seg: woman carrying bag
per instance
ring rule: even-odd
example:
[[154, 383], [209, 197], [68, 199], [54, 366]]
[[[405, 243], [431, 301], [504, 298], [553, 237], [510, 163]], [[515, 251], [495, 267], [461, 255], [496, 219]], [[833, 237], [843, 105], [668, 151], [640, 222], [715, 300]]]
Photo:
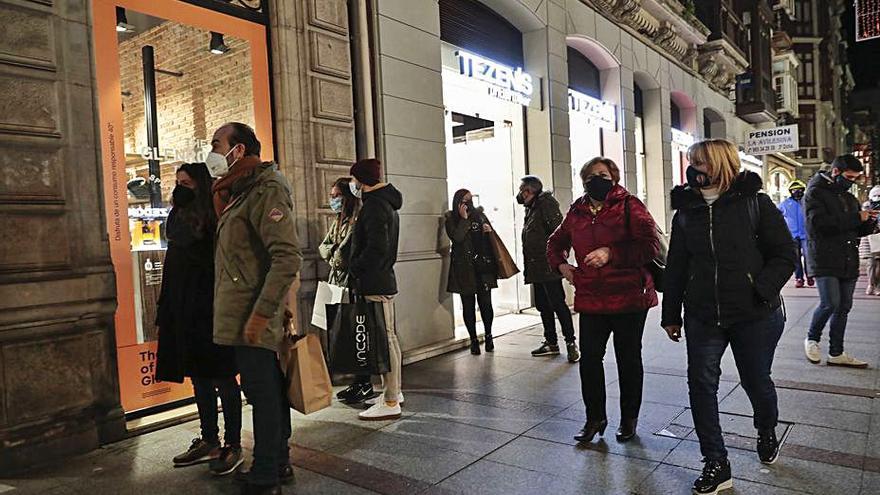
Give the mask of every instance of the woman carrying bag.
[[[351, 178], [338, 178], [331, 188], [330, 195], [330, 207], [336, 215], [325, 238], [319, 247], [319, 253], [322, 259], [329, 264], [330, 270], [327, 283], [338, 288], [344, 288], [348, 287], [350, 275], [348, 268], [348, 262], [350, 255], [351, 234], [361, 207], [361, 201], [351, 191], [350, 183]], [[376, 396], [371, 380], [371, 375], [356, 375], [354, 382], [347, 388], [337, 393], [336, 398], [348, 404], [357, 404]]]
[[472, 193], [464, 188], [454, 193], [451, 211], [445, 214], [445, 226], [446, 232], [451, 241], [451, 262], [448, 279], [447, 292], [459, 294], [463, 307], [463, 316], [470, 339], [470, 350], [473, 355], [481, 354], [476, 327], [476, 305], [479, 309], [485, 331], [485, 344], [486, 352], [494, 352], [492, 329], [494, 311], [492, 306], [491, 291], [497, 287], [498, 271], [498, 262], [493, 248], [491, 236], [493, 231], [481, 208], [474, 208]]
[[[156, 323], [158, 328], [157, 380], [182, 383], [185, 376], [191, 378], [201, 425], [201, 437], [194, 440], [188, 450], [172, 459], [176, 467], [210, 461], [210, 470], [216, 475], [230, 474], [242, 463], [240, 432], [242, 421], [240, 386], [236, 380], [237, 370], [233, 348], [213, 344], [214, 258], [214, 234], [217, 222], [211, 195], [212, 179], [204, 163], [186, 163], [177, 170], [177, 184], [172, 195], [172, 208], [165, 227], [168, 241]], [[222, 402], [225, 425], [225, 446], [221, 448], [219, 438], [217, 396]]]
[[796, 259], [795, 245], [782, 214], [767, 195], [759, 192], [763, 185], [760, 176], [752, 172], [740, 172], [741, 165], [736, 146], [726, 140], [712, 139], [694, 144], [688, 151], [687, 185], [677, 186], [671, 191], [671, 205], [676, 212], [672, 221], [672, 231], [665, 275], [662, 325], [671, 340], [678, 342], [685, 329], [688, 362], [687, 371], [691, 410], [704, 461], [702, 473], [693, 484], [695, 494], [713, 494], [732, 487], [732, 477], [718, 412], [718, 392], [722, 356], [731, 346], [742, 386], [754, 408], [754, 426], [758, 430], [757, 451], [761, 463], [770, 464], [776, 461], [780, 446], [775, 433], [778, 417], [777, 394], [770, 374], [775, 350], [786, 322], [779, 293], [794, 272]]
[[[643, 332], [648, 310], [659, 303], [647, 265], [657, 256], [660, 246], [654, 221], [644, 204], [619, 185], [620, 170], [612, 160], [599, 157], [585, 164], [580, 173], [586, 193], [572, 205], [562, 224], [548, 239], [547, 255], [550, 265], [560, 272], [576, 289], [575, 309], [579, 314], [581, 356], [580, 369], [582, 392], [587, 414], [586, 424], [574, 438], [580, 442], [591, 442], [596, 434], [603, 435], [607, 426], [605, 378], [603, 363], [608, 339], [613, 335], [620, 389], [621, 424], [617, 432], [617, 441], [626, 442], [635, 436], [642, 397], [643, 369], [641, 354]], [[567, 263], [568, 253], [573, 249], [577, 260], [577, 268]]]

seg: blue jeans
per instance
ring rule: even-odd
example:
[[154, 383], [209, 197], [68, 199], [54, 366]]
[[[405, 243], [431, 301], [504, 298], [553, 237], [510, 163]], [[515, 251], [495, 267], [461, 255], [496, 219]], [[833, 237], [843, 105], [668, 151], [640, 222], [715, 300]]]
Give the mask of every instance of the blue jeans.
[[732, 349], [742, 386], [752, 405], [754, 413], [754, 427], [760, 431], [776, 428], [778, 418], [777, 395], [771, 376], [771, 371], [775, 350], [784, 328], [785, 319], [780, 308], [764, 318], [736, 324], [723, 328], [685, 316], [685, 326], [688, 361], [688, 379], [690, 403], [694, 422], [703, 456], [710, 460], [722, 460], [727, 458], [719, 419], [717, 395], [721, 371], [721, 360], [729, 344]]
[[843, 279], [835, 277], [818, 277], [816, 281], [819, 292], [820, 300], [819, 305], [814, 312], [807, 339], [820, 342], [824, 327], [830, 318], [830, 325], [829, 335], [830, 341], [830, 348], [829, 355], [838, 356], [844, 352], [844, 336], [849, 312], [853, 304], [853, 296], [857, 279]]
[[241, 386], [249, 402], [253, 408], [254, 460], [250, 473], [250, 482], [257, 485], [277, 485], [279, 481], [279, 468], [289, 463], [289, 439], [291, 435], [291, 416], [285, 383], [276, 353], [262, 348], [242, 346], [235, 346], [235, 354], [241, 377]]

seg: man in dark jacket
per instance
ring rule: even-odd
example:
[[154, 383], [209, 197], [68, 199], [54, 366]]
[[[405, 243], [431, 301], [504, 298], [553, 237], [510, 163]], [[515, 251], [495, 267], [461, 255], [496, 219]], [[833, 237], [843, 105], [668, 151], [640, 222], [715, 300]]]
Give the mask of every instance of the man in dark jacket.
[[859, 274], [859, 258], [858, 251], [859, 237], [871, 234], [876, 226], [877, 212], [861, 211], [858, 200], [848, 191], [863, 171], [863, 166], [852, 154], [838, 156], [833, 162], [831, 172], [820, 172], [810, 181], [805, 197], [807, 225], [809, 272], [816, 277], [821, 302], [814, 312], [805, 345], [805, 353], [808, 360], [815, 364], [821, 361], [819, 344], [825, 324], [830, 320], [830, 347], [827, 364], [862, 368], [867, 367], [867, 363], [844, 353], [844, 337], [848, 314], [852, 306], [855, 287]]
[[524, 273], [525, 283], [534, 285], [535, 305], [541, 315], [544, 331], [544, 343], [537, 349], [531, 352], [533, 356], [560, 355], [555, 320], [559, 318], [566, 344], [569, 363], [577, 363], [580, 359], [580, 354], [576, 343], [571, 313], [566, 302], [560, 274], [549, 266], [546, 253], [548, 239], [562, 222], [563, 218], [559, 208], [559, 204], [550, 191], [544, 191], [542, 181], [537, 176], [527, 176], [522, 179], [517, 201], [525, 207], [526, 212], [522, 236], [525, 269]]
[[382, 174], [381, 163], [376, 158], [357, 161], [351, 168], [352, 182], [352, 192], [364, 202], [351, 237], [350, 285], [356, 294], [363, 296], [369, 301], [383, 303], [390, 355], [390, 372], [383, 375], [384, 391], [379, 397], [366, 401], [371, 407], [358, 415], [361, 420], [384, 420], [400, 418], [403, 399], [401, 392], [401, 364], [402, 356], [395, 325], [393, 298], [398, 292], [394, 266], [397, 260], [399, 229], [399, 211], [403, 203], [403, 196], [393, 185], [381, 182]]
[[253, 408], [254, 460], [251, 470], [243, 479], [246, 483], [241, 492], [246, 495], [281, 495], [280, 481], [292, 480], [293, 473], [289, 460], [288, 440], [291, 434], [291, 419], [284, 381], [277, 354], [284, 335], [285, 306], [290, 288], [300, 268], [302, 260], [293, 219], [291, 194], [287, 182], [275, 164], [260, 161], [260, 144], [252, 128], [242, 123], [228, 123], [217, 129], [212, 140], [212, 151], [205, 161], [210, 171], [222, 177], [213, 184], [214, 204], [218, 217], [215, 258], [214, 343], [234, 347], [243, 390]]

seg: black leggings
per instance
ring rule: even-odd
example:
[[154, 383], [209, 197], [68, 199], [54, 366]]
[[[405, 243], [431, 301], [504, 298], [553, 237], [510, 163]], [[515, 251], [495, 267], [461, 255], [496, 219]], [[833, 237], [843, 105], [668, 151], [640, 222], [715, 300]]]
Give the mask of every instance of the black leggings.
[[494, 313], [492, 305], [491, 290], [486, 289], [474, 294], [460, 294], [463, 306], [463, 318], [469, 335], [471, 339], [477, 339], [476, 326], [476, 307], [478, 304], [486, 335], [491, 335], [492, 324], [494, 317]]

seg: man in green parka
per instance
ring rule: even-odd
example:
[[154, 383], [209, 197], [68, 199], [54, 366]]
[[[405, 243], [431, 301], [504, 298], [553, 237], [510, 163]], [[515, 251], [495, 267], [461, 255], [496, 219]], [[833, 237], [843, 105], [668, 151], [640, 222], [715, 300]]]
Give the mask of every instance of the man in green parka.
[[213, 185], [214, 203], [218, 218], [215, 264], [214, 343], [234, 347], [243, 390], [253, 409], [254, 445], [254, 462], [241, 492], [246, 495], [281, 494], [280, 482], [292, 479], [288, 445], [291, 429], [290, 409], [277, 353], [284, 336], [285, 311], [289, 291], [302, 263], [292, 212], [292, 201], [289, 185], [275, 164], [260, 160], [260, 143], [249, 125], [229, 122], [218, 129], [212, 138], [212, 151], [205, 161], [213, 175], [220, 177]]

